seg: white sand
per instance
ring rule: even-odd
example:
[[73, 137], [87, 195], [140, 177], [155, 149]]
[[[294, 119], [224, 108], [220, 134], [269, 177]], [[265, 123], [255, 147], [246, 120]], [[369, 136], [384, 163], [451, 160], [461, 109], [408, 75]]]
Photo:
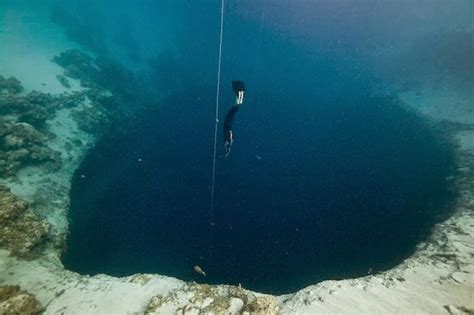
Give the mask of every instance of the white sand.
[[54, 94], [79, 89], [79, 81], [70, 79], [71, 89], [64, 88], [57, 79], [55, 75], [62, 74], [63, 69], [55, 63], [49, 62], [53, 57], [65, 49], [78, 48], [80, 47], [66, 38], [64, 31], [50, 20], [47, 5], [40, 6], [35, 4], [35, 10], [31, 10], [27, 1], [20, 1], [16, 3], [9, 1], [9, 4], [0, 2], [0, 73], [4, 76], [14, 76], [20, 79], [26, 91], [35, 90]]
[[470, 90], [463, 89], [461, 90], [454, 86], [449, 87], [445, 86], [442, 88], [436, 88], [422, 87], [420, 90], [404, 92], [399, 94], [400, 98], [409, 105], [436, 121], [440, 121], [445, 120], [458, 123], [471, 124], [474, 122], [474, 87]]
[[[473, 216], [474, 200], [474, 166], [467, 157], [460, 165], [460, 174], [457, 181], [461, 189], [460, 197], [455, 214], [447, 221], [435, 227], [429, 242], [422, 244], [414, 255], [392, 270], [363, 278], [338, 281], [326, 281], [293, 294], [277, 297], [282, 312], [288, 314], [428, 314], [463, 314], [463, 307], [474, 310], [474, 220]], [[0, 284], [14, 284], [36, 295], [40, 302], [47, 307], [46, 314], [136, 314], [144, 311], [152, 296], [159, 294], [166, 296], [173, 302], [162, 309], [163, 313], [174, 312], [180, 307], [192, 304], [192, 295], [182, 281], [172, 278], [154, 275], [145, 283], [138, 278], [117, 278], [101, 275], [92, 277], [82, 276], [64, 269], [55, 249], [48, 249], [43, 258], [32, 261], [20, 261], [9, 256], [5, 250], [0, 250]], [[63, 70], [49, 60], [65, 48], [75, 48], [75, 44], [68, 42], [62, 31], [44, 17], [45, 11], [38, 13], [29, 12], [26, 7], [19, 10], [4, 9], [0, 2], [0, 74], [16, 76], [28, 90], [34, 89], [45, 92], [58, 93], [66, 91], [56, 80], [56, 76]], [[40, 188], [49, 193], [50, 201], [49, 207], [39, 209], [54, 226], [56, 231], [61, 232], [67, 228], [66, 214], [71, 176], [89, 146], [93, 144], [94, 139], [78, 130], [67, 109], [62, 109], [49, 123], [50, 131], [58, 136], [50, 144], [53, 148], [62, 152], [64, 161], [62, 168], [54, 173], [47, 173], [40, 167], [31, 167], [20, 171], [18, 182], [7, 182], [14, 193], [32, 201]], [[472, 98], [452, 88], [441, 91], [422, 91], [418, 93], [407, 93], [401, 96], [407, 103], [435, 120], [445, 120], [474, 124]], [[460, 131], [456, 136], [460, 144], [459, 154], [463, 155], [467, 152], [474, 154], [474, 131]], [[81, 139], [85, 145], [68, 150], [66, 144], [76, 139]], [[234, 310], [238, 310], [241, 300], [233, 299]], [[189, 308], [189, 313], [197, 311]], [[77, 89], [77, 82], [72, 82]]]

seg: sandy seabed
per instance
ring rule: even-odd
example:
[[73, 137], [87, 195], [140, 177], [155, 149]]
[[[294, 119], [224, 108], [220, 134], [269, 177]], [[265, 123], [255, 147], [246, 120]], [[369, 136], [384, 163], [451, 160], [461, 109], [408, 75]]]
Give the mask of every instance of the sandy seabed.
[[[451, 179], [459, 191], [453, 214], [450, 218], [434, 227], [431, 237], [419, 246], [412, 256], [393, 269], [361, 278], [336, 281], [325, 281], [292, 294], [274, 296], [256, 293], [241, 287], [222, 285], [216, 286], [188, 283], [174, 278], [151, 274], [138, 274], [130, 277], [118, 278], [105, 275], [85, 276], [64, 269], [60, 259], [60, 248], [50, 245], [41, 249], [41, 254], [29, 259], [19, 258], [6, 249], [0, 250], [0, 288], [20, 287], [12, 294], [0, 289], [0, 313], [10, 310], [26, 310], [28, 306], [48, 314], [167, 314], [180, 312], [186, 314], [212, 313], [219, 314], [280, 314], [474, 314], [474, 95], [447, 87], [441, 91], [423, 87], [420, 91], [401, 93], [401, 99], [434, 123], [450, 124], [450, 137], [457, 143], [458, 175]], [[61, 166], [53, 171], [41, 165], [21, 168], [14, 177], [0, 178], [0, 184], [9, 188], [12, 194], [34, 205], [39, 204], [35, 210], [50, 224], [50, 232], [59, 239], [67, 233], [67, 214], [69, 203], [69, 192], [72, 175], [90, 146], [94, 145], [95, 137], [81, 130], [71, 115], [73, 108], [60, 108], [47, 121], [48, 131], [55, 136], [48, 140], [47, 146], [60, 153]], [[69, 79], [72, 88], [66, 89], [57, 79], [64, 69], [50, 60], [65, 49], [78, 48], [76, 44], [69, 41], [60, 29], [46, 18], [26, 10], [4, 12], [0, 25], [3, 29], [0, 33], [0, 74], [6, 77], [15, 76], [23, 85], [26, 93], [34, 90], [55, 95], [83, 91], [78, 80]], [[37, 202], [38, 191], [47, 191], [46, 204]], [[88, 106], [86, 97], [80, 106]]]

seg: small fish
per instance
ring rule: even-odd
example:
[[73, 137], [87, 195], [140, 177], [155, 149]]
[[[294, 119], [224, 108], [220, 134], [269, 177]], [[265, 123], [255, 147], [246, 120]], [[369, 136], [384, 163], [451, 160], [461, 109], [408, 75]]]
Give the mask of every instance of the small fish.
[[262, 157], [259, 155], [257, 155], [255, 156], [257, 160], [262, 160]]
[[195, 267], [194, 265], [194, 271], [198, 273], [204, 275], [202, 276], [206, 276], [206, 274], [202, 269], [201, 267], [196, 265]]

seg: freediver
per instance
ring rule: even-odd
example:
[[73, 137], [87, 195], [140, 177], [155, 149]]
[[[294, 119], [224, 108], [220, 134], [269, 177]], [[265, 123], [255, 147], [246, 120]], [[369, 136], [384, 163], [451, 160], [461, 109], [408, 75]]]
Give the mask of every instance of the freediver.
[[235, 104], [229, 109], [226, 115], [224, 123], [224, 138], [225, 140], [224, 145], [225, 157], [227, 158], [230, 153], [233, 142], [233, 137], [232, 126], [235, 114], [243, 103], [243, 99], [245, 92], [245, 85], [243, 81], [232, 81], [232, 87], [235, 94], [236, 98]]

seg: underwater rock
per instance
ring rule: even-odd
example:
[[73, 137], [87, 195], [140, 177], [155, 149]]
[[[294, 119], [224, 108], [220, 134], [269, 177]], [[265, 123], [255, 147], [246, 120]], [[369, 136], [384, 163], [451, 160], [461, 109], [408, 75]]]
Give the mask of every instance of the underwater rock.
[[137, 283], [141, 285], [145, 285], [152, 279], [151, 276], [150, 276], [146, 274], [135, 274], [130, 280], [130, 282], [135, 283]]
[[83, 69], [86, 70], [92, 67], [91, 65], [93, 62], [93, 58], [84, 53], [79, 50], [75, 49], [71, 49], [61, 52], [59, 56], [56, 56], [51, 60], [64, 68], [71, 66], [69, 65], [74, 65]]
[[171, 291], [168, 295], [155, 295], [150, 301], [144, 314], [159, 314], [165, 310], [170, 313], [197, 314], [269, 314], [280, 314], [280, 309], [276, 300], [273, 296], [261, 295], [257, 295], [240, 287], [223, 285], [219, 286], [215, 286], [204, 284], [191, 283], [179, 289]]
[[22, 167], [30, 164], [48, 162], [47, 168], [51, 170], [57, 169], [60, 165], [60, 153], [50, 148], [47, 143], [48, 138], [29, 123], [23, 122], [18, 122], [14, 123], [4, 120], [0, 120], [0, 134], [3, 136], [0, 140], [0, 177], [13, 176]]
[[0, 176], [13, 176], [23, 166], [30, 164], [47, 162], [46, 166], [48, 170], [56, 170], [60, 165], [60, 153], [50, 148], [48, 145], [50, 134], [47, 130], [47, 120], [52, 119], [57, 111], [62, 108], [68, 108], [77, 107], [86, 100], [85, 94], [81, 92], [55, 95], [33, 91], [25, 95], [0, 94], [0, 140]]
[[143, 95], [142, 86], [134, 73], [127, 69], [117, 62], [109, 58], [97, 58], [95, 62], [99, 66], [102, 71], [98, 81], [97, 81], [102, 87], [111, 91], [115, 95], [127, 100], [129, 102], [139, 103], [144, 102]]
[[23, 91], [23, 87], [20, 82], [19, 80], [14, 77], [6, 78], [1, 75], [0, 76], [0, 94], [13, 94], [11, 95], [17, 94]]
[[253, 299], [242, 308], [242, 314], [269, 314], [267, 315], [275, 314], [280, 314], [280, 309], [276, 300], [273, 296], [260, 296]]
[[15, 115], [17, 120], [26, 122], [41, 127], [44, 122], [52, 116], [55, 110], [61, 107], [61, 98], [53, 97], [52, 95], [34, 91], [33, 91], [23, 96], [17, 95], [4, 95], [0, 96], [0, 114], [9, 115]]
[[61, 107], [68, 108], [76, 107], [78, 106], [86, 100], [84, 93], [80, 92], [75, 92], [71, 93], [65, 94], [58, 96], [59, 100], [57, 101], [60, 103]]
[[0, 246], [9, 250], [13, 255], [24, 258], [32, 258], [36, 254], [35, 249], [44, 242], [48, 235], [50, 226], [47, 221], [39, 219], [28, 204], [24, 201], [13, 195], [8, 188], [0, 185]]
[[81, 50], [71, 49], [63, 52], [51, 60], [64, 68], [64, 76], [80, 80], [81, 87], [91, 89], [85, 93], [102, 93], [107, 90], [111, 91], [117, 96], [140, 103], [140, 95], [137, 91], [143, 88], [139, 81], [134, 74], [119, 63], [109, 58], [97, 58], [95, 59], [80, 51]]
[[89, 89], [84, 92], [84, 93], [89, 99], [92, 102], [100, 103], [100, 105], [109, 108], [116, 104], [117, 100], [117, 98], [110, 93], [110, 91], [99, 89]]
[[100, 106], [80, 106], [79, 108], [75, 108], [72, 112], [71, 115], [74, 119], [78, 125], [79, 129], [88, 133], [97, 135], [107, 129], [110, 124], [110, 120], [105, 110]]
[[80, 80], [82, 87], [93, 88], [97, 88], [98, 86], [97, 82], [99, 82], [101, 69], [94, 63], [94, 59], [81, 51], [76, 49], [71, 49], [60, 53], [60, 55], [53, 58], [52, 61], [64, 68], [64, 76]]
[[[110, 72], [114, 73], [114, 80], [106, 80], [104, 73], [93, 58], [78, 50], [71, 49], [63, 52], [58, 56], [55, 56], [52, 61], [63, 67], [65, 76], [80, 80], [81, 86], [86, 88], [83, 93], [91, 102], [90, 106], [79, 106], [73, 111], [72, 115], [81, 130], [95, 135], [99, 134], [107, 128], [112, 120], [116, 120], [111, 116], [116, 114], [120, 102], [104, 85], [111, 85], [113, 88], [113, 81], [123, 81], [119, 77], [129, 75], [124, 71], [122, 71], [120, 67], [114, 63], [103, 61], [110, 76]], [[127, 83], [132, 80], [126, 80]], [[125, 88], [120, 90], [124, 92]]]
[[65, 76], [61, 75], [57, 75], [56, 77], [57, 79], [61, 84], [63, 86], [68, 89], [70, 89], [71, 88], [71, 84], [70, 86], [69, 82]]
[[0, 136], [4, 136], [7, 132], [8, 128], [9, 128], [8, 125], [4, 119], [0, 118]]
[[35, 297], [35, 296], [27, 292], [20, 290], [20, 286], [0, 286], [0, 313], [7, 315], [23, 314], [34, 315], [43, 313], [44, 309]]
[[46, 137], [41, 133], [34, 128], [31, 124], [24, 122], [19, 122], [12, 124], [9, 130], [8, 135], [5, 136], [5, 146], [8, 148], [17, 148], [22, 147], [26, 145], [31, 145], [40, 143], [44, 142]]

